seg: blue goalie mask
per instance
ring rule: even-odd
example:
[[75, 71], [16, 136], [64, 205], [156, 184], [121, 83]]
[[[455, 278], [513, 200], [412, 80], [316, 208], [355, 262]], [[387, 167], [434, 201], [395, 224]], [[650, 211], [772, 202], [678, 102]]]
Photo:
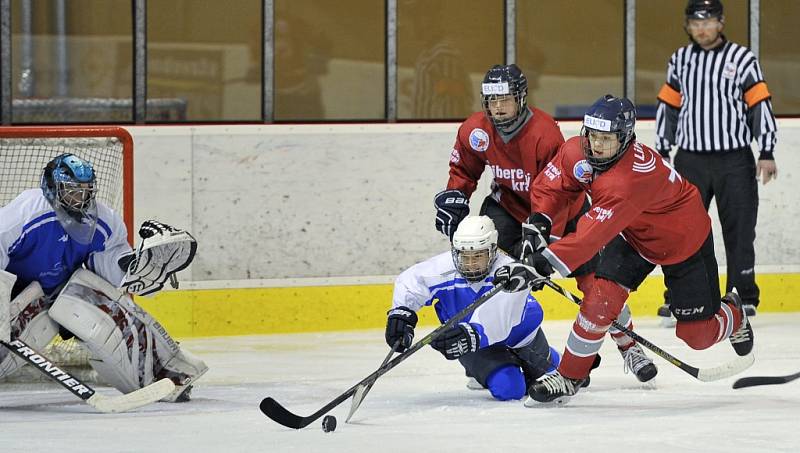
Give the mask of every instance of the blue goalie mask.
[[66, 154], [58, 155], [46, 165], [43, 172], [41, 182], [41, 188], [46, 199], [54, 210], [59, 221], [64, 229], [71, 238], [82, 244], [89, 244], [93, 237], [97, 222], [96, 187], [96, 177], [92, 165], [72, 154]]

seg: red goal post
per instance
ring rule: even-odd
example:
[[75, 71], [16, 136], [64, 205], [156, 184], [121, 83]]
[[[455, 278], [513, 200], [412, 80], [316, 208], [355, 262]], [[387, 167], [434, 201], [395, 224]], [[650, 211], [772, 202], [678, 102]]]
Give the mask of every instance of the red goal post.
[[133, 194], [134, 184], [133, 138], [127, 130], [118, 126], [25, 126], [23, 127], [0, 127], [0, 206], [5, 205], [24, 190], [38, 187], [42, 171], [46, 163], [58, 154], [70, 152], [92, 163], [97, 175], [98, 199], [122, 215], [128, 232], [129, 243], [133, 244], [134, 198]]

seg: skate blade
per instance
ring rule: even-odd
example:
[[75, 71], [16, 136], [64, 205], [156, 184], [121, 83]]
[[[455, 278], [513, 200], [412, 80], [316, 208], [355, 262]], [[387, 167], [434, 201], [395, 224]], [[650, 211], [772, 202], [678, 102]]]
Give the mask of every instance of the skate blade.
[[571, 397], [565, 395], [548, 402], [540, 402], [528, 396], [525, 402], [524, 401], [524, 406], [530, 408], [537, 408], [560, 407], [566, 405], [570, 401]]

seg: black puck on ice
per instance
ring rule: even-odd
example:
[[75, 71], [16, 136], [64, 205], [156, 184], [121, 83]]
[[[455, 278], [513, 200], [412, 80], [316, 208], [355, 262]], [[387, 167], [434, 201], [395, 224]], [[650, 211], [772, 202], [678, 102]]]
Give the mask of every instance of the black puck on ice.
[[324, 432], [331, 432], [335, 431], [337, 425], [337, 421], [335, 417], [331, 415], [327, 415], [323, 418], [322, 423], [322, 428]]

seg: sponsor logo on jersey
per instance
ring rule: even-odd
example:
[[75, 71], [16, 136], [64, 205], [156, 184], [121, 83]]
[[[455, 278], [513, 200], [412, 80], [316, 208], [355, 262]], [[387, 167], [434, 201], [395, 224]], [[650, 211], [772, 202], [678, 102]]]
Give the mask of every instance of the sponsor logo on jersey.
[[641, 144], [635, 141], [634, 146], [634, 154], [635, 160], [632, 167], [634, 172], [647, 173], [654, 171], [656, 167], [657, 160], [660, 159], [660, 156], [657, 157], [652, 151], [648, 152], [643, 149]]
[[65, 234], [57, 241], [62, 242], [67, 242], [69, 238], [68, 234]]
[[[578, 161], [573, 168], [573, 174], [578, 181], [587, 184], [591, 182], [593, 177], [593, 169], [586, 159]], [[548, 164], [548, 166], [552, 164]]]
[[459, 149], [454, 148], [451, 153], [450, 160], [451, 163], [457, 164], [461, 161], [460, 154], [458, 150]]
[[495, 180], [509, 180], [512, 190], [519, 192], [523, 192], [527, 193], [529, 190], [531, 179], [530, 173], [526, 172], [522, 169], [518, 168], [507, 169], [503, 168], [498, 165], [489, 165], [490, 168], [493, 174]]
[[596, 220], [602, 223], [603, 222], [612, 218], [613, 216], [613, 210], [595, 206], [590, 209], [585, 215], [588, 218], [592, 220]]
[[611, 129], [611, 121], [606, 119], [598, 118], [586, 115], [584, 117], [584, 126], [593, 129], [601, 131], [609, 132]]
[[510, 90], [508, 82], [504, 82], [500, 83], [482, 83], [481, 91], [483, 95], [499, 95], [510, 94]]
[[476, 128], [471, 131], [469, 138], [470, 145], [475, 151], [480, 152], [484, 152], [488, 149], [489, 145], [489, 136], [487, 132], [480, 128]]
[[556, 179], [560, 177], [561, 175], [561, 171], [554, 165], [550, 162], [548, 162], [546, 167], [544, 171], [545, 174], [551, 181]]
[[730, 62], [729, 62], [724, 65], [722, 73], [722, 77], [727, 79], [731, 79], [735, 77], [737, 69], [737, 67], [734, 63]]

